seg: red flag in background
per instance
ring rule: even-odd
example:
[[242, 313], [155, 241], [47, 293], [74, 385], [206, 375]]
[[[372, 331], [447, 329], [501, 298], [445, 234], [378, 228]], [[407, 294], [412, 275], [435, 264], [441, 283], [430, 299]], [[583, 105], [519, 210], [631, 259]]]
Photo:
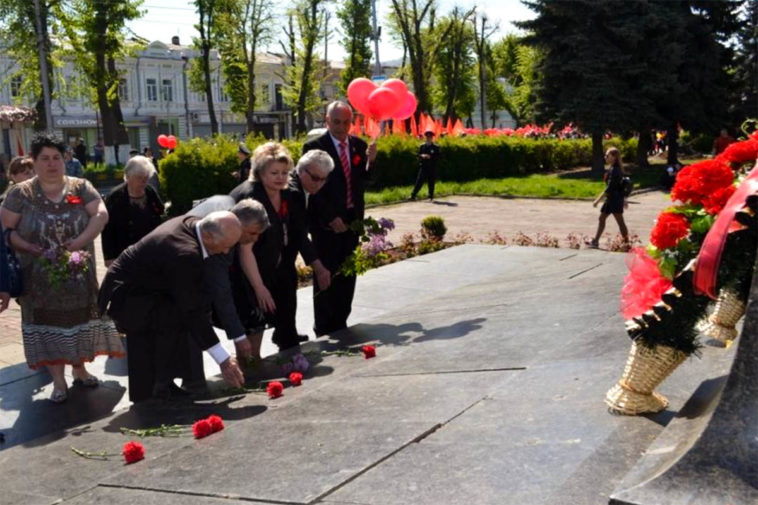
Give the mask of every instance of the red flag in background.
[[376, 138], [381, 134], [380, 126], [375, 120], [371, 118], [367, 118], [364, 128], [364, 133], [368, 136], [372, 138]]
[[397, 135], [404, 136], [408, 135], [407, 134], [407, 133], [405, 125], [405, 120], [397, 119], [393, 121], [393, 133]]
[[448, 119], [446, 127], [446, 131], [448, 136], [453, 136], [454, 132], [453, 128], [454, 124], [454, 120], [453, 122], [452, 119]]
[[462, 122], [460, 118], [455, 122], [455, 123], [452, 130], [452, 135], [455, 136], [459, 136], [463, 134], [464, 130]]
[[443, 132], [443, 128], [442, 123], [440, 119], [437, 119], [437, 120], [433, 122], [434, 127], [435, 137], [439, 138]]
[[410, 120], [410, 132], [413, 137], [416, 138], [418, 137], [418, 128], [416, 120], [415, 115], [411, 115]]

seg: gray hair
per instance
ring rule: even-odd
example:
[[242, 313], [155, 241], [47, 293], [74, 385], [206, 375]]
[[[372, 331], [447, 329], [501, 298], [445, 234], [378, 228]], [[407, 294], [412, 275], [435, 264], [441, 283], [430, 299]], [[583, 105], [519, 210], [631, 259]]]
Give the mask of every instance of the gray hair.
[[240, 201], [229, 210], [236, 215], [243, 227], [246, 227], [253, 224], [257, 224], [261, 226], [262, 231], [267, 229], [270, 224], [265, 207], [259, 202], [251, 198], [247, 198]]
[[314, 165], [328, 174], [334, 169], [334, 162], [331, 156], [323, 150], [315, 149], [316, 150], [311, 150], [302, 155], [297, 164], [296, 169], [298, 174], [302, 174], [304, 170]]
[[149, 177], [156, 171], [152, 161], [147, 157], [140, 155], [136, 155], [128, 160], [124, 168], [124, 180], [128, 180], [133, 175], [141, 175]]
[[351, 107], [346, 103], [342, 101], [337, 100], [330, 103], [327, 107], [326, 112], [326, 116], [331, 116], [332, 112], [337, 108], [346, 108], [352, 114], [353, 112]]
[[252, 169], [250, 173], [251, 180], [256, 181], [260, 181], [261, 173], [270, 165], [275, 162], [285, 163], [287, 166], [287, 171], [291, 171], [293, 167], [293, 162], [290, 153], [283, 144], [271, 141], [261, 145], [253, 151], [252, 162]]
[[197, 223], [202, 234], [207, 234], [215, 241], [219, 241], [225, 239], [225, 228], [223, 222], [226, 217], [230, 214], [228, 211], [215, 211], [200, 219]]

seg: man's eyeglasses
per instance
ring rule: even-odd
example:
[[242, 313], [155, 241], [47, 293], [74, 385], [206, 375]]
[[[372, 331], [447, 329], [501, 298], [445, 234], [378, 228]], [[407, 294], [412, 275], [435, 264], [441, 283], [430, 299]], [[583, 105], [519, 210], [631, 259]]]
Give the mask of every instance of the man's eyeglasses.
[[324, 182], [327, 180], [327, 177], [320, 177], [313, 175], [313, 173], [307, 168], [303, 169], [315, 183]]

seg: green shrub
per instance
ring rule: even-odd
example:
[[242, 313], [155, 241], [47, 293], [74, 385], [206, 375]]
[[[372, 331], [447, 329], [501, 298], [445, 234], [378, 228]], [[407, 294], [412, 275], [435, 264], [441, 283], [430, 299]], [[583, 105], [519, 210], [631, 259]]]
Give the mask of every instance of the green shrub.
[[712, 150], [715, 137], [707, 134], [702, 134], [693, 135], [684, 130], [680, 136], [679, 140], [683, 148], [687, 149], [693, 153], [699, 153], [701, 154], [710, 153]]
[[447, 231], [447, 229], [444, 223], [444, 219], [440, 216], [426, 216], [421, 223], [421, 234], [424, 239], [431, 240], [442, 241]]
[[[437, 169], [438, 180], [446, 182], [464, 182], [526, 175], [589, 165], [591, 161], [591, 139], [539, 139], [501, 136], [497, 137], [471, 136], [463, 138], [445, 137], [438, 140], [442, 152]], [[195, 139], [179, 143], [174, 153], [161, 160], [159, 166], [162, 190], [166, 199], [172, 202], [171, 215], [177, 215], [187, 211], [194, 200], [220, 193], [228, 193], [238, 183], [232, 175], [238, 167], [236, 139], [222, 135], [211, 139]], [[390, 136], [379, 138], [376, 165], [367, 188], [374, 191], [389, 187], [412, 185], [415, 181], [418, 165], [418, 149], [422, 141], [409, 137]], [[634, 160], [637, 139], [623, 139], [615, 137], [606, 141], [606, 145], [615, 145], [620, 149], [625, 160]], [[281, 142], [288, 148], [296, 162], [301, 155], [303, 139], [294, 139]], [[260, 135], [250, 135], [244, 140], [251, 151], [267, 140]]]

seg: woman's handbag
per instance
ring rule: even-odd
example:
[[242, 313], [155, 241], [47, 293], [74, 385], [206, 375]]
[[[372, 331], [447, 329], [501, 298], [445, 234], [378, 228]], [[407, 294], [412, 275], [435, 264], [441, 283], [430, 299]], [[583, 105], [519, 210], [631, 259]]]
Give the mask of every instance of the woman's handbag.
[[10, 235], [13, 230], [5, 230], [2, 234], [2, 238], [0, 241], [0, 292], [8, 292], [10, 296], [15, 298], [21, 296], [23, 291], [22, 274], [20, 264], [10, 244]]

